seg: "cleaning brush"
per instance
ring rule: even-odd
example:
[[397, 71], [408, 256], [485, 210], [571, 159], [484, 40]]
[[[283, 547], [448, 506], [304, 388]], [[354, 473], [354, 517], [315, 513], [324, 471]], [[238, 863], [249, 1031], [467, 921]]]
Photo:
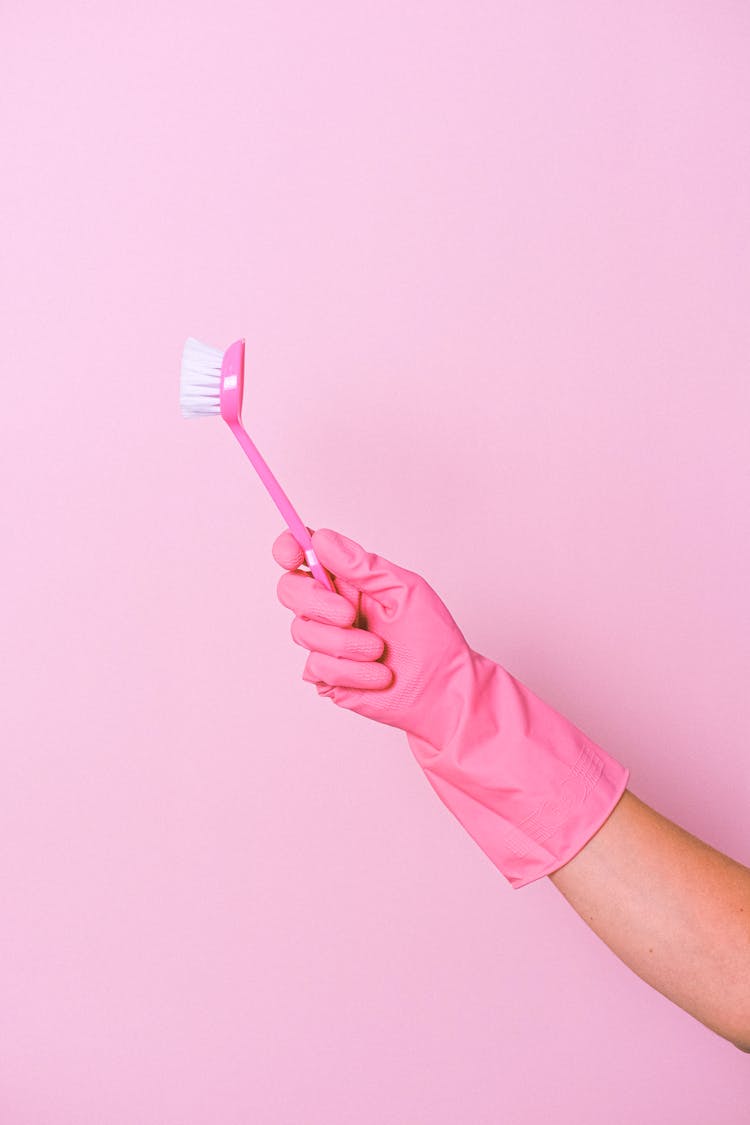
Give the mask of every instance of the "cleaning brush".
[[328, 589], [335, 592], [331, 580], [315, 555], [310, 534], [270, 469], [244, 428], [240, 419], [243, 397], [245, 340], [240, 338], [223, 351], [190, 337], [186, 341], [183, 349], [180, 379], [180, 404], [182, 415], [187, 418], [220, 415], [229, 426], [254, 467], [304, 553], [306, 561], [314, 577]]

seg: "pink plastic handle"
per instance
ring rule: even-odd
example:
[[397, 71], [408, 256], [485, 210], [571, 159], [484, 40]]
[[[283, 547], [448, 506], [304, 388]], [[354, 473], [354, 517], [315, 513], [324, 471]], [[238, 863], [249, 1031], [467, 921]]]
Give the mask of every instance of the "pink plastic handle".
[[240, 422], [229, 423], [236, 438], [253, 465], [296, 540], [305, 553], [305, 558], [313, 576], [332, 592], [336, 592], [327, 572], [317, 559], [312, 544], [311, 536], [272, 472]]

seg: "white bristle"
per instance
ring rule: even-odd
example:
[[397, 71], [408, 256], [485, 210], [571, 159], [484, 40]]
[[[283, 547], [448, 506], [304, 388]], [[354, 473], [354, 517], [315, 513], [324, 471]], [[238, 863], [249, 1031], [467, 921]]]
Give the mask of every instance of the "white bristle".
[[220, 413], [220, 396], [222, 351], [190, 337], [186, 341], [183, 349], [180, 379], [180, 406], [183, 417], [198, 417]]

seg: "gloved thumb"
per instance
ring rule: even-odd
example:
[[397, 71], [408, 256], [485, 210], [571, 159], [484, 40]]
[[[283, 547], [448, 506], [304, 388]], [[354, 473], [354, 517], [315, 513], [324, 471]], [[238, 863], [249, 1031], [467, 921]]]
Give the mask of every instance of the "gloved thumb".
[[324, 567], [359, 591], [365, 593], [387, 607], [395, 602], [399, 591], [403, 589], [404, 584], [399, 577], [401, 568], [374, 553], [366, 551], [360, 544], [330, 529], [324, 528], [314, 532], [312, 538], [313, 547], [318, 558]]

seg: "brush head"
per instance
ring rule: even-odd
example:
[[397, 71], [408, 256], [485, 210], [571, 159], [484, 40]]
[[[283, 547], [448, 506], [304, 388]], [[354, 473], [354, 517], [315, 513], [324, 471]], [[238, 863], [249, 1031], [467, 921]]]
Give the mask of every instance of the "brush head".
[[223, 351], [190, 337], [186, 340], [182, 355], [180, 382], [180, 406], [183, 417], [197, 417], [220, 414], [221, 408], [220, 398], [221, 392]]
[[223, 352], [191, 337], [187, 339], [183, 351], [180, 384], [180, 404], [183, 417], [196, 417], [219, 414], [232, 428], [240, 425], [244, 383], [244, 359], [245, 343], [244, 338], [236, 341]]

